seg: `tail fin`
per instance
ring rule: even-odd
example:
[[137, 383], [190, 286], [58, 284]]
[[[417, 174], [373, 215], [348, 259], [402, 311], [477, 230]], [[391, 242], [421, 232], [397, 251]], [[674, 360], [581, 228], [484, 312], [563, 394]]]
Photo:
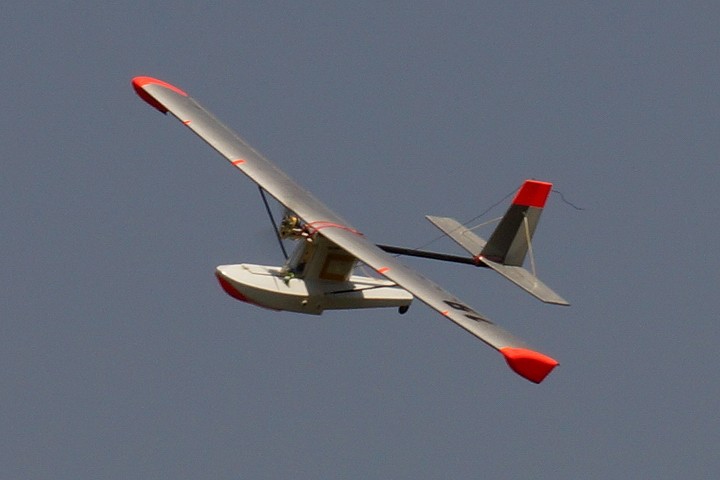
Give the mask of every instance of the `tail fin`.
[[489, 267], [543, 302], [561, 305], [570, 304], [522, 266], [543, 208], [552, 187], [550, 183], [533, 180], [526, 180], [517, 193], [511, 205], [487, 242], [453, 218], [426, 216], [433, 224], [448, 235], [474, 257], [478, 265]]
[[494, 262], [510, 266], [521, 266], [525, 259], [530, 241], [538, 224], [542, 210], [552, 187], [551, 183], [532, 180], [526, 180], [519, 190], [509, 208], [479, 255]]

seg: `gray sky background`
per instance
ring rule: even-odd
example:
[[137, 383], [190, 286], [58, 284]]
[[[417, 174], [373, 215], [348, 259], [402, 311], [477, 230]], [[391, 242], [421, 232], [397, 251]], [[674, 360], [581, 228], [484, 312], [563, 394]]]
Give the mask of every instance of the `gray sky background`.
[[[720, 11], [714, 2], [365, 2], [342, 5], [332, 2], [121, 2], [116, 5], [76, 2], [10, 2], [0, 19], [2, 99], [0, 336], [0, 476], [4, 479], [155, 478], [711, 478], [720, 472], [718, 254]], [[129, 81], [135, 75], [153, 75], [184, 89], [369, 237], [385, 243], [418, 246], [437, 236], [424, 213], [471, 219], [531, 177], [551, 181], [581, 212], [551, 196], [534, 243], [540, 277], [574, 304], [569, 309], [544, 305], [488, 271], [408, 259], [409, 263], [562, 365], [538, 387], [512, 373], [498, 354], [418, 302], [404, 317], [391, 310], [331, 312], [319, 317], [270, 312], [238, 302], [223, 294], [213, 276], [214, 266], [227, 263], [279, 263], [280, 257], [255, 186], [173, 119], [164, 117], [135, 96]], [[430, 247], [460, 254], [453, 244], [441, 239]], [[503, 214], [505, 203], [483, 219]]]

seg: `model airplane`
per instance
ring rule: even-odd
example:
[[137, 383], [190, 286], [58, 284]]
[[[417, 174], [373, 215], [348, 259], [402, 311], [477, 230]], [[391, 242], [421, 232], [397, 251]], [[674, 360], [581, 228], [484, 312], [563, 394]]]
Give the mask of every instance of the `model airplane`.
[[[469, 258], [374, 244], [280, 170], [179, 88], [151, 77], [137, 77], [132, 80], [134, 89], [143, 100], [164, 114], [170, 112], [258, 185], [267, 208], [266, 192], [287, 208], [287, 212], [276, 232], [282, 247], [282, 239], [296, 240], [297, 247], [281, 267], [246, 264], [218, 266], [216, 275], [223, 290], [236, 299], [270, 309], [320, 315], [324, 310], [393, 307], [404, 314], [415, 297], [500, 352], [514, 372], [538, 384], [559, 364], [556, 360], [529, 348], [521, 341], [428, 279], [405, 266], [391, 254], [410, 255], [471, 264], [492, 269], [544, 302], [563, 305], [568, 303], [522, 267], [542, 210], [552, 187], [550, 183], [528, 180], [522, 185], [508, 210], [487, 242], [452, 218], [426, 217], [435, 225], [471, 254]], [[367, 265], [383, 278], [353, 275], [358, 262]]]

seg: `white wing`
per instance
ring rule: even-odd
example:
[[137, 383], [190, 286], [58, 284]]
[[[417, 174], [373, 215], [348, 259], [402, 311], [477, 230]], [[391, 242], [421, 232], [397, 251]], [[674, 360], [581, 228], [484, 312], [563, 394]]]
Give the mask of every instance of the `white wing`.
[[135, 77], [132, 83], [139, 96], [148, 103], [163, 113], [171, 113], [214, 148], [230, 162], [285, 206], [294, 212], [322, 235], [346, 251], [413, 294], [417, 298], [475, 336], [502, 353], [510, 367], [517, 373], [531, 381], [539, 384], [558, 364], [557, 360], [530, 349], [520, 340], [468, 306], [456, 297], [426, 278], [402, 264], [395, 258], [380, 249], [249, 145], [246, 141], [226, 127], [222, 123], [179, 88], [151, 77]]

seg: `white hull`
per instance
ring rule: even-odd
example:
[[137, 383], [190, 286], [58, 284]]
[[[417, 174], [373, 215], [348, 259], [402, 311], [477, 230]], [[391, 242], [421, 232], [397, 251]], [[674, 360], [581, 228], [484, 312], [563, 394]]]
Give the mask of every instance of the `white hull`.
[[408, 307], [412, 301], [413, 295], [388, 280], [353, 275], [346, 281], [332, 281], [316, 279], [286, 278], [279, 267], [247, 264], [217, 266], [216, 275], [223, 289], [234, 298], [266, 308], [280, 310], [319, 315], [325, 310], [391, 307]]

